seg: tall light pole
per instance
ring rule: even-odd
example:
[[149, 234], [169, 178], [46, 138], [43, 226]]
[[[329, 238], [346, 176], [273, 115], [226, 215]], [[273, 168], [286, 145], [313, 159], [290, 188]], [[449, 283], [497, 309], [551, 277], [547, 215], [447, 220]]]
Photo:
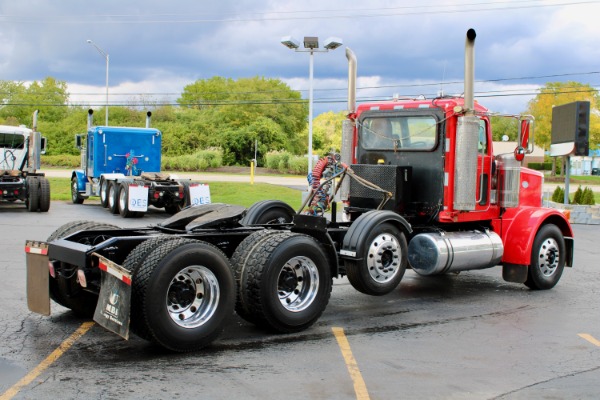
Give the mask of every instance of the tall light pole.
[[106, 62], [106, 104], [105, 121], [105, 125], [108, 126], [108, 108], [109, 104], [108, 102], [109, 80], [109, 55], [104, 51], [96, 44], [91, 40], [89, 38], [86, 43], [90, 44], [105, 58]]
[[308, 144], [308, 173], [312, 172], [312, 157], [313, 121], [313, 78], [314, 52], [327, 52], [331, 50], [334, 50], [342, 45], [342, 39], [331, 37], [326, 40], [322, 49], [319, 48], [319, 41], [318, 37], [304, 37], [304, 50], [299, 49], [300, 45], [297, 40], [290, 36], [286, 36], [281, 39], [281, 43], [288, 48], [297, 52], [307, 52], [310, 54], [309, 63], [309, 121]]

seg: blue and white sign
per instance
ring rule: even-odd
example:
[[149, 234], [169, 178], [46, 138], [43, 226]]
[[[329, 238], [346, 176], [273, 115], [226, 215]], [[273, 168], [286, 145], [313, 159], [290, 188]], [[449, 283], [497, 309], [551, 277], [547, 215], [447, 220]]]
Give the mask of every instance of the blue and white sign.
[[190, 205], [194, 206], [197, 205], [207, 204], [211, 203], [210, 193], [209, 186], [204, 184], [194, 184], [194, 183], [189, 186], [190, 201]]
[[129, 190], [128, 197], [129, 211], [138, 211], [143, 212], [147, 211], [148, 205], [148, 186], [129, 185]]

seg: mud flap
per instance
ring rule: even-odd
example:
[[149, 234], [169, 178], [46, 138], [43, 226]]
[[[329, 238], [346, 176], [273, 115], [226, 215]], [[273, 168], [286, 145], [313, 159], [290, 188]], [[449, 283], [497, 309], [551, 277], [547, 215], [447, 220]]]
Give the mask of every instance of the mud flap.
[[26, 241], [25, 250], [26, 254], [27, 282], [27, 302], [29, 310], [33, 312], [48, 316], [51, 314], [50, 306], [49, 283], [49, 269], [48, 246], [46, 242], [30, 241]]
[[128, 270], [98, 254], [94, 253], [93, 255], [98, 257], [99, 261], [98, 266], [102, 272], [101, 281], [101, 287], [98, 301], [93, 320], [108, 330], [117, 334], [127, 340], [129, 336], [131, 289], [131, 275]]

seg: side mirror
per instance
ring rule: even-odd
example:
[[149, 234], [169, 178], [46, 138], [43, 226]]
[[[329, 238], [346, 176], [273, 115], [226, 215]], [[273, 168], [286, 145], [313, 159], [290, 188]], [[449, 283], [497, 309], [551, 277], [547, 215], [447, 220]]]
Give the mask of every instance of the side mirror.
[[82, 138], [80, 134], [76, 134], [75, 137], [75, 145], [77, 149], [81, 150], [82, 146]]
[[517, 147], [514, 152], [516, 161], [522, 161], [525, 155], [533, 152], [534, 146], [533, 135], [533, 131], [534, 121], [533, 116], [524, 116], [519, 120], [518, 132]]
[[41, 137], [40, 146], [40, 154], [45, 154], [47, 149], [47, 141], [46, 137]]

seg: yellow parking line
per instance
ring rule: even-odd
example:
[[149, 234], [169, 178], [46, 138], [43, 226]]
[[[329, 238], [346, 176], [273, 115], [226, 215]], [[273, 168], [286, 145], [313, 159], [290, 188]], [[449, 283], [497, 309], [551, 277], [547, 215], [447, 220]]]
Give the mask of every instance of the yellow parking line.
[[0, 400], [8, 400], [13, 398], [21, 389], [30, 384], [35, 379], [53, 363], [63, 355], [74, 343], [78, 339], [86, 333], [94, 324], [94, 322], [84, 322], [81, 326], [44, 360], [35, 368], [19, 381], [0, 396]]
[[366, 386], [351, 350], [350, 345], [344, 333], [343, 328], [333, 327], [332, 330], [336, 338], [348, 370], [353, 382], [357, 400], [366, 400], [370, 399]]
[[581, 333], [577, 335], [600, 348], [600, 341], [589, 334], [583, 333]]

